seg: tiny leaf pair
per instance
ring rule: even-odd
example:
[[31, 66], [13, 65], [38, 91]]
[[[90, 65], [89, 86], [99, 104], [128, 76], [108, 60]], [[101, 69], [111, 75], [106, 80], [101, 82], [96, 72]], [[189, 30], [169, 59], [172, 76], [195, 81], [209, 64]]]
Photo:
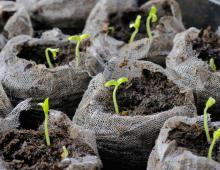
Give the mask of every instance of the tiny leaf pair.
[[119, 114], [119, 110], [117, 102], [116, 94], [117, 90], [122, 83], [128, 82], [128, 78], [126, 77], [122, 77], [117, 80], [109, 80], [109, 81], [105, 83], [105, 87], [115, 86], [113, 93], [113, 101], [115, 109], [115, 111], [118, 115]]
[[142, 16], [138, 15], [134, 23], [131, 23], [129, 27], [132, 28], [134, 28], [135, 29], [130, 38], [129, 44], [130, 43], [132, 43], [134, 41], [135, 37], [137, 34], [139, 30], [141, 23], [141, 17]]
[[69, 36], [68, 39], [70, 41], [75, 41], [77, 43], [76, 46], [75, 50], [76, 62], [76, 66], [79, 66], [80, 50], [79, 52], [80, 44], [81, 42], [91, 37], [90, 36], [89, 34], [81, 34], [83, 35], [79, 35]]
[[57, 54], [59, 51], [58, 47], [57, 49], [50, 48], [46, 48], [45, 52], [46, 60], [48, 64], [49, 68], [53, 68], [54, 67], [52, 63], [51, 62], [49, 54], [49, 51], [51, 53], [54, 60], [56, 59], [57, 55]]
[[214, 98], [210, 97], [206, 103], [206, 105], [204, 111], [204, 127], [207, 139], [208, 142], [211, 142], [210, 134], [209, 133], [208, 122], [207, 113], [208, 109], [212, 107], [216, 102]]
[[49, 98], [46, 98], [43, 103], [39, 103], [38, 106], [39, 104], [42, 108], [44, 112], [45, 117], [44, 124], [45, 135], [47, 146], [50, 146], [51, 145], [49, 136], [48, 127], [48, 121], [49, 107]]
[[157, 21], [158, 17], [157, 19], [157, 8], [154, 6], [152, 6], [147, 19], [146, 23], [147, 33], [150, 40], [152, 40], [152, 34], [150, 26], [151, 22], [153, 23]]

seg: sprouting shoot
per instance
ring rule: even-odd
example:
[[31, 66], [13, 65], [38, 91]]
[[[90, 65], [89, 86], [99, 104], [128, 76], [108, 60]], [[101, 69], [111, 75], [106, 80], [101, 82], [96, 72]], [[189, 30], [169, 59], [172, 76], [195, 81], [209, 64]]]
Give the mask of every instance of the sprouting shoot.
[[135, 29], [130, 38], [129, 44], [130, 42], [131, 44], [134, 40], [136, 36], [139, 31], [139, 30], [141, 23], [141, 17], [139, 14], [136, 18], [135, 22], [131, 23], [129, 26], [130, 28], [134, 28]]
[[51, 62], [49, 54], [49, 51], [51, 53], [54, 60], [56, 59], [57, 55], [57, 54], [59, 51], [59, 50], [57, 47], [56, 49], [50, 48], [46, 48], [45, 51], [46, 60], [49, 67], [49, 68], [53, 68], [54, 67], [52, 63]]
[[152, 40], [152, 34], [150, 26], [151, 22], [153, 23], [157, 21], [158, 17], [157, 19], [157, 8], [154, 6], [152, 6], [150, 10], [149, 14], [147, 18], [146, 25], [147, 33], [150, 40]]
[[208, 118], [207, 113], [208, 109], [212, 107], [216, 102], [214, 98], [210, 97], [206, 103], [206, 105], [204, 111], [204, 127], [207, 139], [208, 142], [211, 142], [210, 134], [209, 133], [208, 122]]
[[73, 41], [75, 41], [77, 43], [75, 49], [76, 62], [76, 66], [79, 66], [80, 50], [79, 51], [80, 45], [80, 43], [85, 40], [91, 37], [90, 36], [89, 34], [81, 34], [83, 35], [78, 35], [70, 36], [69, 35], [68, 40]]
[[49, 98], [46, 98], [43, 103], [39, 103], [38, 106], [39, 104], [42, 108], [44, 112], [45, 117], [44, 124], [45, 135], [46, 141], [47, 146], [50, 146], [51, 145], [49, 136], [48, 127], [48, 121], [49, 107]]
[[117, 80], [109, 80], [109, 81], [105, 83], [105, 87], [115, 86], [113, 93], [113, 101], [115, 109], [115, 111], [118, 115], [119, 114], [119, 110], [117, 102], [116, 93], [119, 87], [122, 83], [128, 82], [128, 78], [126, 77], [122, 77]]

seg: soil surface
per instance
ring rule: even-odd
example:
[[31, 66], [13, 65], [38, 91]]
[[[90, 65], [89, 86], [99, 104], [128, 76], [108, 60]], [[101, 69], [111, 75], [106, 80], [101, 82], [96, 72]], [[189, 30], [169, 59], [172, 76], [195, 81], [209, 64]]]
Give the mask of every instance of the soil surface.
[[193, 41], [193, 50], [194, 50], [199, 53], [198, 59], [199, 58], [208, 63], [209, 64], [211, 58], [213, 58], [218, 71], [220, 68], [220, 43], [219, 36], [213, 31], [211, 27], [207, 27], [206, 29], [202, 29], [199, 34], [198, 38]]
[[[138, 78], [134, 78], [125, 84], [121, 85], [117, 92], [117, 99], [119, 107], [119, 110], [124, 112], [122, 114], [126, 115], [126, 111], [129, 116], [144, 115], [156, 114], [156, 113], [169, 110], [176, 106], [184, 105], [185, 101], [185, 97], [184, 94], [181, 94], [177, 85], [168, 80], [166, 76], [160, 73], [151, 73], [147, 70], [144, 69], [143, 76]], [[112, 101], [112, 109], [113, 107], [113, 103]]]
[[[109, 23], [105, 23], [103, 30], [105, 33], [105, 27], [113, 27], [114, 29], [114, 31], [106, 31], [111, 36], [118, 40], [124, 41], [124, 42], [128, 43], [130, 39], [131, 35], [134, 31], [134, 28], [130, 29], [129, 26], [131, 22], [134, 22], [137, 16], [140, 15], [142, 16], [141, 21], [141, 25], [138, 33], [136, 36], [135, 40], [139, 40], [147, 37], [146, 24], [146, 20], [148, 15], [148, 11], [142, 11], [138, 9], [132, 9], [123, 12], [113, 13], [109, 15]], [[162, 7], [162, 9], [158, 9], [158, 20], [159, 22], [159, 18], [163, 16], [170, 16], [172, 15], [171, 10], [169, 4], [164, 3]], [[154, 29], [158, 23], [158, 22], [152, 24], [151, 28]]]
[[[55, 67], [63, 65], [69, 64], [70, 61], [74, 60], [75, 56], [75, 44], [71, 43], [65, 43], [63, 42], [55, 44], [53, 43], [51, 44], [47, 42], [45, 44], [41, 42], [42, 43], [34, 43], [30, 45], [29, 43], [25, 44], [20, 47], [21, 49], [17, 56], [24, 59], [34, 61], [38, 64], [45, 64], [47, 68], [48, 67], [49, 67], [46, 60], [45, 51], [46, 48], [59, 48], [59, 51], [55, 60], [53, 59], [52, 54], [48, 54], [50, 55], [51, 62], [54, 66]], [[85, 52], [86, 51], [86, 47], [90, 45], [90, 42], [88, 41], [83, 41], [80, 46], [80, 50], [81, 52]]]
[[29, 170], [44, 169], [57, 170], [61, 170], [65, 168], [64, 166], [69, 166], [67, 165], [60, 164], [61, 159], [61, 155], [63, 151], [62, 146], [66, 146], [69, 153], [69, 157], [79, 158], [89, 154], [95, 155], [94, 151], [87, 145], [78, 139], [70, 139], [69, 135], [64, 127], [62, 130], [56, 130], [49, 132], [51, 142], [51, 146], [48, 147], [45, 142], [45, 137], [43, 132], [36, 131], [32, 130], [19, 130], [15, 129], [0, 133], [0, 154], [5, 162], [8, 169], [21, 170], [27, 169]]
[[[169, 136], [168, 139], [171, 140], [175, 140], [177, 144], [177, 147], [181, 147], [185, 148], [189, 151], [196, 155], [201, 156], [207, 157], [210, 144], [207, 141], [206, 135], [204, 129], [199, 128], [196, 123], [192, 126], [188, 125], [184, 123], [181, 123], [178, 127], [169, 132]], [[219, 144], [220, 146], [220, 141], [218, 141], [215, 146], [213, 150], [212, 159], [218, 162], [220, 162], [220, 151]], [[215, 130], [218, 130], [216, 129], [209, 129], [210, 131], [210, 136], [212, 137]]]

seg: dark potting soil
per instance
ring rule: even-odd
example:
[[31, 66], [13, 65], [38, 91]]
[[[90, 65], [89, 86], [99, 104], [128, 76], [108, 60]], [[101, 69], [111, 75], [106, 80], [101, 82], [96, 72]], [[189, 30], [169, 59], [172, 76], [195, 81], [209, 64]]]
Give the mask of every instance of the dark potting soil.
[[[108, 33], [111, 36], [118, 40], [124, 41], [124, 42], [128, 43], [130, 39], [131, 35], [134, 31], [134, 28], [130, 29], [129, 26], [131, 22], [134, 22], [137, 16], [140, 15], [142, 16], [141, 21], [141, 25], [138, 33], [136, 36], [135, 40], [139, 40], [145, 38], [147, 38], [146, 24], [146, 20], [148, 15], [148, 11], [144, 11], [137, 9], [132, 9], [126, 11], [114, 13], [110, 14], [108, 18], [110, 18], [109, 19], [108, 23], [105, 23], [103, 27], [103, 31]], [[171, 16], [172, 14], [169, 4], [164, 3], [164, 4], [162, 7], [162, 9], [158, 9], [158, 19], [163, 16]], [[109, 29], [109, 27], [113, 27], [114, 29], [114, 31], [110, 31], [108, 32], [108, 28], [106, 31], [106, 25]], [[151, 29], [154, 29], [158, 23], [158, 22], [152, 24]], [[162, 12], [165, 11], [167, 12]]]
[[199, 58], [208, 63], [209, 64], [211, 58], [213, 58], [218, 71], [220, 68], [220, 39], [218, 35], [213, 31], [211, 27], [207, 27], [206, 29], [202, 29], [199, 34], [198, 38], [193, 41], [193, 50], [194, 50], [199, 53], [198, 59]]
[[61, 155], [63, 151], [62, 147], [65, 145], [69, 153], [68, 157], [79, 158], [89, 154], [94, 155], [94, 151], [87, 145], [78, 139], [73, 139], [69, 138], [69, 135], [66, 130], [64, 126], [62, 130], [52, 131], [49, 132], [51, 142], [51, 146], [46, 146], [44, 133], [42, 132], [31, 130], [20, 130], [14, 129], [4, 132], [0, 133], [0, 154], [4, 161], [8, 169], [21, 170], [27, 169], [32, 170], [39, 169], [62, 170], [68, 165], [58, 164], [62, 160]]
[[[178, 148], [179, 147], [185, 148], [189, 151], [196, 155], [201, 156], [207, 157], [210, 144], [207, 141], [206, 135], [204, 129], [198, 127], [196, 123], [192, 126], [188, 125], [184, 123], [181, 123], [178, 127], [169, 132], [169, 136], [168, 139], [171, 140], [175, 140]], [[218, 162], [220, 162], [220, 151], [219, 144], [220, 146], [220, 141], [218, 141], [215, 145], [214, 149], [213, 150], [212, 159]], [[212, 128], [214, 129], [209, 129], [210, 131], [210, 135], [213, 136], [213, 134], [216, 129]]]
[[[31, 45], [29, 44], [25, 44], [20, 47], [21, 49], [18, 54], [17, 56], [24, 59], [33, 61], [37, 63], [38, 64], [45, 64], [47, 68], [48, 67], [47, 60], [46, 61], [45, 50], [47, 48], [59, 48], [59, 51], [55, 60], [53, 58], [51, 53], [50, 55], [49, 53], [51, 62], [54, 66], [55, 67], [64, 65], [69, 64], [70, 61], [74, 60], [75, 56], [75, 44], [71, 43], [67, 43], [61, 42], [56, 44], [48, 42], [44, 44], [44, 43], [41, 42], [41, 43]], [[86, 42], [82, 42], [80, 46], [80, 51], [86, 51], [86, 47], [90, 45], [90, 42], [88, 41], [84, 41]]]
[[[134, 78], [125, 84], [121, 85], [117, 92], [117, 98], [119, 109], [123, 114], [127, 112], [128, 116], [145, 115], [156, 114], [156, 113], [169, 110], [176, 106], [184, 105], [185, 101], [185, 97], [184, 94], [181, 94], [179, 88], [172, 82], [168, 80], [166, 76], [160, 73], [152, 73], [147, 70], [143, 70], [143, 76], [139, 78]], [[112, 101], [112, 109], [113, 107], [113, 103]]]

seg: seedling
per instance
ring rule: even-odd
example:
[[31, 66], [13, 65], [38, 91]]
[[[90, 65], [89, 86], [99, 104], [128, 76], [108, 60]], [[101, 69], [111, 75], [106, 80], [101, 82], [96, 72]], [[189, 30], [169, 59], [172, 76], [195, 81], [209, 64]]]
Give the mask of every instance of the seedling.
[[78, 35], [70, 36], [69, 35], [68, 40], [72, 41], [76, 41], [77, 42], [75, 50], [76, 62], [76, 66], [80, 65], [79, 64], [80, 50], [79, 52], [80, 44], [81, 42], [91, 37], [90, 36], [89, 34], [81, 34], [83, 35]]
[[150, 26], [151, 22], [153, 23], [157, 21], [158, 17], [157, 19], [157, 8], [154, 6], [152, 6], [150, 10], [149, 14], [147, 18], [146, 24], [147, 32], [149, 39], [152, 40], [152, 34]]
[[63, 159], [67, 158], [69, 154], [67, 149], [66, 146], [61, 147], [63, 148], [63, 153], [62, 151], [61, 158]]
[[49, 54], [49, 51], [51, 53], [54, 60], [56, 59], [57, 55], [57, 54], [59, 51], [58, 47], [57, 49], [47, 48], [46, 47], [45, 54], [46, 58], [49, 68], [53, 68], [54, 67], [52, 63], [51, 62]]
[[130, 38], [129, 44], [130, 42], [131, 44], [134, 40], [139, 30], [141, 23], [141, 17], [139, 14], [136, 18], [135, 22], [131, 23], [129, 26], [130, 28], [134, 28], [135, 29]]
[[48, 129], [48, 120], [49, 106], [49, 98], [46, 98], [44, 101], [44, 103], [39, 103], [38, 106], [39, 104], [42, 108], [44, 112], [45, 117], [44, 124], [45, 135], [47, 146], [50, 146], [51, 143], [50, 142], [49, 134]]
[[214, 73], [217, 69], [217, 67], [216, 66], [213, 58], [211, 58], [209, 64], [213, 72], [214, 70]]
[[219, 138], [220, 140], [220, 127], [219, 129], [215, 131], [213, 135], [213, 139], [211, 144], [209, 148], [208, 154], [208, 158], [211, 159], [213, 150], [216, 143]]
[[117, 80], [109, 80], [109, 81], [105, 83], [105, 87], [115, 86], [113, 93], [113, 101], [115, 109], [115, 111], [118, 115], [119, 114], [119, 110], [117, 102], [116, 95], [117, 90], [122, 83], [128, 82], [128, 78], [124, 77], [122, 77]]
[[206, 106], [204, 110], [204, 127], [207, 139], [208, 142], [211, 142], [210, 134], [209, 133], [208, 122], [207, 118], [208, 120], [207, 115], [207, 113], [208, 109], [212, 107], [216, 102], [214, 98], [210, 97], [206, 103]]

